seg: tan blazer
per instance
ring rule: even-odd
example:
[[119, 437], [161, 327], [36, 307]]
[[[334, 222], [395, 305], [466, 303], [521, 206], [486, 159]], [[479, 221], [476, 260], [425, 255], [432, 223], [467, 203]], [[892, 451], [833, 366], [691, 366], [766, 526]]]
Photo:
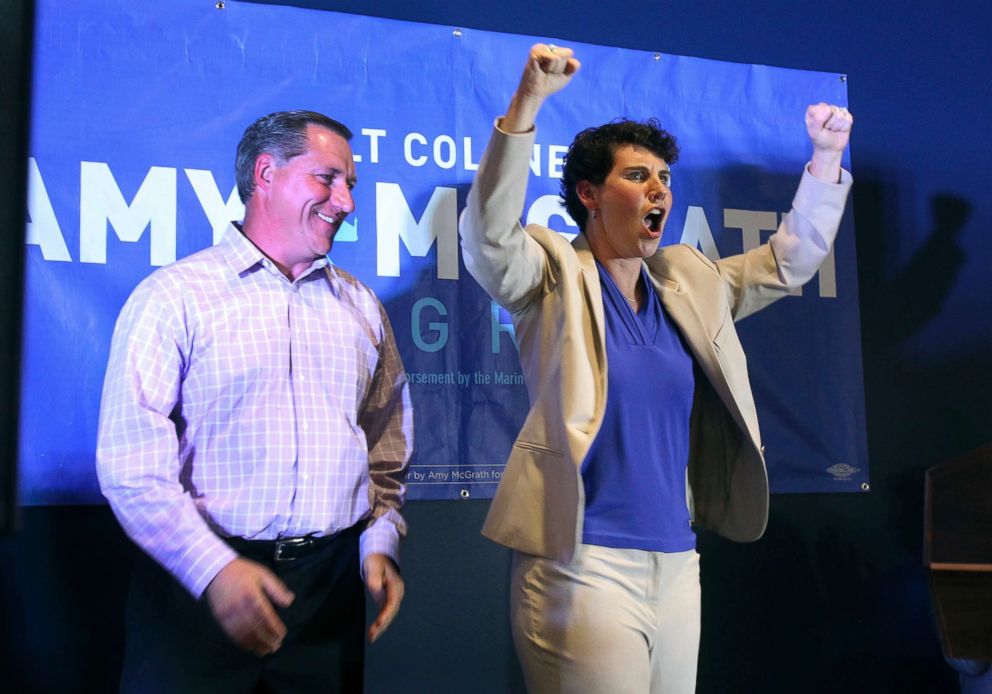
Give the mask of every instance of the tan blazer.
[[[569, 561], [582, 537], [585, 495], [579, 469], [598, 431], [604, 414], [608, 366], [605, 351], [605, 321], [598, 271], [583, 233], [570, 244], [560, 234], [539, 225], [521, 226], [519, 218], [524, 203], [534, 132], [510, 136], [495, 129], [471, 190], [459, 225], [465, 265], [484, 289], [512, 315], [531, 408], [515, 442], [482, 532], [492, 540], [529, 554]], [[758, 424], [744, 354], [733, 322], [763, 308], [812, 277], [833, 242], [851, 183], [850, 175], [843, 171], [841, 184], [825, 184], [805, 172], [791, 210], [769, 242], [750, 252], [712, 262], [694, 248], [682, 245], [664, 247], [644, 262], [668, 314], [678, 326], [705, 378], [698, 378], [691, 417], [688, 480], [691, 520], [735, 541], [753, 541], [763, 534], [768, 514], [768, 485]]]

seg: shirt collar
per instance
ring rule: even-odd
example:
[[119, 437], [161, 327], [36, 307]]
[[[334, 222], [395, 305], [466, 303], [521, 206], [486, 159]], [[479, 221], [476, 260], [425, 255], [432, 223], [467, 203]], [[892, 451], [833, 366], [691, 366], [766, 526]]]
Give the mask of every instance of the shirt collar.
[[[284, 277], [275, 264], [250, 240], [244, 235], [241, 222], [231, 222], [225, 232], [219, 244], [232, 270], [238, 274], [255, 269], [257, 267], [262, 267]], [[310, 267], [298, 277], [297, 281], [304, 279], [316, 271], [329, 265], [328, 257], [322, 256], [314, 260]]]

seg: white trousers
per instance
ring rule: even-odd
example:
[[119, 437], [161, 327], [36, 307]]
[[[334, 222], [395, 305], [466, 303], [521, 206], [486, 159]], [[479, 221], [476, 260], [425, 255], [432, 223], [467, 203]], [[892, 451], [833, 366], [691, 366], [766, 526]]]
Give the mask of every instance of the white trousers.
[[515, 552], [511, 582], [511, 617], [514, 642], [529, 692], [536, 694], [566, 693], [641, 694], [690, 694], [695, 691], [700, 630], [699, 556], [694, 550], [670, 553], [581, 545], [572, 561], [567, 566], [551, 560]]

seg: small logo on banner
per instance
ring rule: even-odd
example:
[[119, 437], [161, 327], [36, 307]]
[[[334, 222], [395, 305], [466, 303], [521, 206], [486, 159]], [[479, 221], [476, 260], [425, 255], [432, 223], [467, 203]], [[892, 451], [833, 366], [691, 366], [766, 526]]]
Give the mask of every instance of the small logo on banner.
[[844, 463], [841, 463], [830, 466], [825, 470], [832, 475], [835, 481], [845, 481], [856, 473], [860, 472], [860, 468], [854, 467]]

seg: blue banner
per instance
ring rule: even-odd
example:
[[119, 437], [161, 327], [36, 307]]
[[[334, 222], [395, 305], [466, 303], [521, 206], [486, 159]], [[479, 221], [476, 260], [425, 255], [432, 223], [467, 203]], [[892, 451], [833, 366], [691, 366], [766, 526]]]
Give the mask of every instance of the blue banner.
[[[244, 213], [234, 186], [234, 152], [244, 128], [260, 115], [296, 107], [323, 112], [351, 126], [358, 177], [355, 212], [336, 240], [331, 257], [373, 288], [388, 309], [412, 386], [417, 445], [408, 480], [410, 499], [490, 498], [528, 404], [508, 317], [467, 274], [458, 249], [457, 219], [496, 116], [506, 108], [531, 43], [546, 39], [248, 3], [183, 0], [154, 4], [106, 0], [38, 1], [28, 213], [21, 445], [22, 500], [30, 504], [95, 502], [100, 497], [93, 466], [101, 387], [115, 318], [129, 293], [151, 271], [217, 241], [228, 222]], [[576, 131], [620, 117], [656, 117], [679, 138], [683, 156], [673, 170], [675, 203], [664, 243], [694, 243], [712, 258], [734, 254], [765, 240], [787, 209], [810, 151], [802, 117], [809, 102], [847, 103], [844, 76], [554, 41], [573, 46], [585, 66], [568, 88], [551, 99], [541, 113], [524, 218], [572, 235], [578, 231], [556, 201], [564, 152]], [[868, 480], [854, 232], [850, 213], [846, 214], [833, 256], [799, 295], [739, 323], [763, 429], [773, 492], [866, 491]]]

